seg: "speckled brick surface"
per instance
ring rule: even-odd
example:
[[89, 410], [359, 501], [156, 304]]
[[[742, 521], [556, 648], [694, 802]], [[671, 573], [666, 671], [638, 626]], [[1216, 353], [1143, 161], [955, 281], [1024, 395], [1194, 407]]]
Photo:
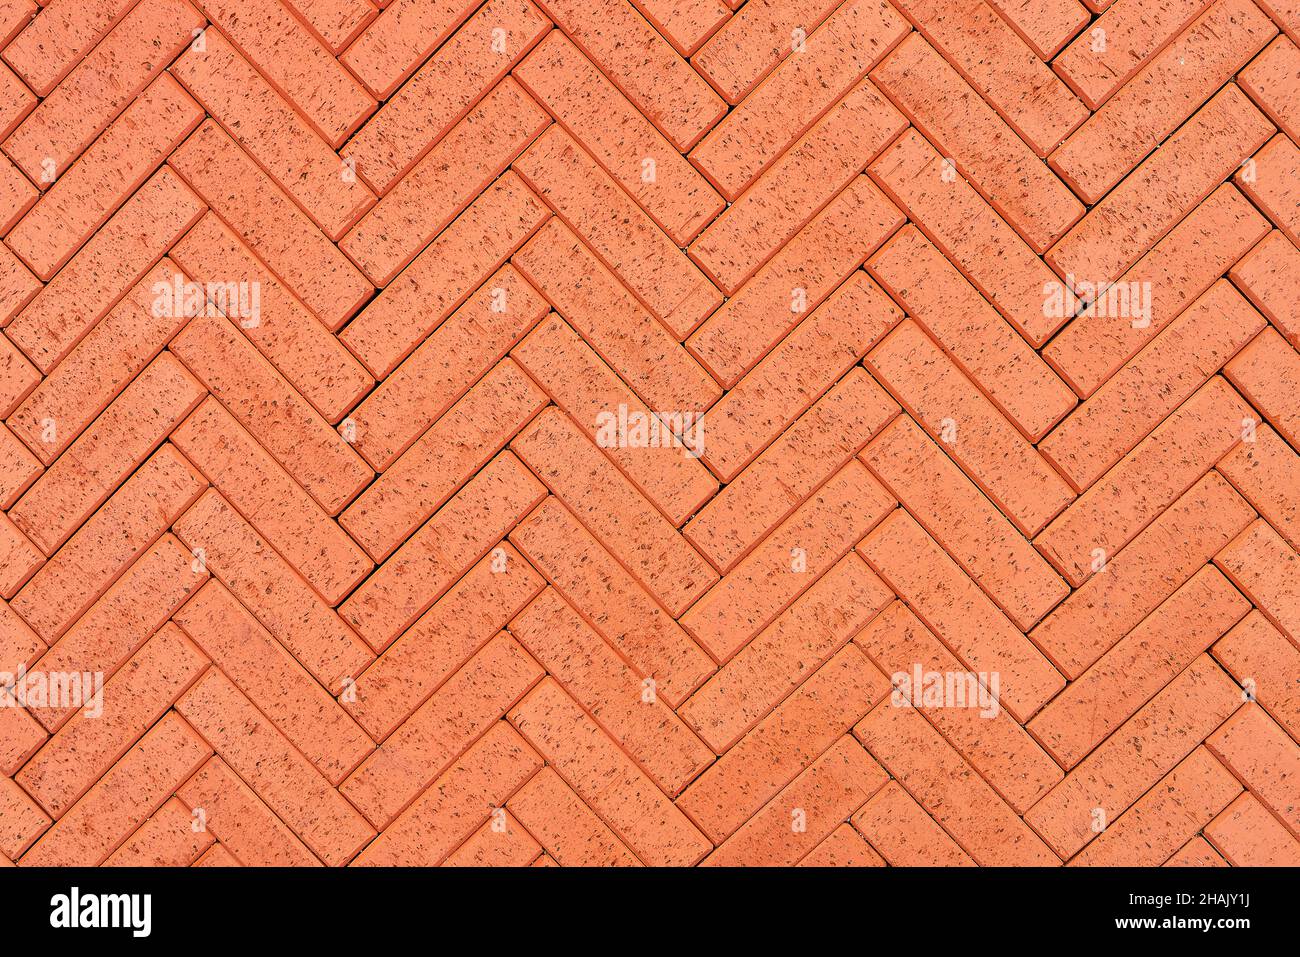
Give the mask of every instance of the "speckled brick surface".
[[0, 866], [1300, 866], [1300, 24], [1292, 4], [1258, 0], [208, 0], [0, 1]]

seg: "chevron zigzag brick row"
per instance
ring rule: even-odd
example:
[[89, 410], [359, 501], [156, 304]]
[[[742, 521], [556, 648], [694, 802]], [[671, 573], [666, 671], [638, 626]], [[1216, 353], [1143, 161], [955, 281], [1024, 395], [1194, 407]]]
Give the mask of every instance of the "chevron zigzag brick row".
[[112, 0], [0, 1], [0, 865], [1196, 865], [1300, 865], [1300, 7], [1277, 0]]

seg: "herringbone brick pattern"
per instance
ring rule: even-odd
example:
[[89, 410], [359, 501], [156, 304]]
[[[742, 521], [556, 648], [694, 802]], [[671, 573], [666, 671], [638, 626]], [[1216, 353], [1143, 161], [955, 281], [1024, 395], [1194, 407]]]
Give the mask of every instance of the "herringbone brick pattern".
[[1300, 6], [1284, 0], [196, 0], [0, 0], [0, 671], [0, 864], [1297, 865], [1300, 854]]

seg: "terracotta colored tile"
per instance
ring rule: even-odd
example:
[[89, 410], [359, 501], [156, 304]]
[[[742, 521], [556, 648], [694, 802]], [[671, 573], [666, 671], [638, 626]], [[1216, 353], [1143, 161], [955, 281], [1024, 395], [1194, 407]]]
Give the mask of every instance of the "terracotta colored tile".
[[258, 65], [272, 84], [309, 120], [332, 147], [336, 148], [375, 109], [375, 103], [352, 76], [284, 5], [276, 0], [198, 0], [199, 5], [209, 18], [245, 57]]
[[[356, 173], [382, 195], [421, 159], [545, 34], [551, 24], [529, 0], [497, 0], [484, 5], [396, 92], [349, 142], [342, 154], [353, 161]], [[493, 29], [505, 29], [506, 55], [488, 56], [482, 55], [483, 36], [491, 36]]]
[[1032, 345], [1039, 346], [1064, 323], [1064, 317], [1051, 317], [1043, 307], [1044, 285], [1055, 281], [1049, 268], [963, 177], [960, 166], [944, 163], [944, 158], [914, 129], [910, 129], [870, 166], [871, 175], [941, 251], [958, 266], [962, 273]]
[[1070, 863], [1083, 866], [1154, 866], [1169, 862], [1170, 852], [1194, 835], [1241, 792], [1241, 784], [1204, 748], [1197, 748]]
[[228, 678], [213, 670], [180, 699], [176, 708], [213, 747], [218, 755], [273, 809], [324, 862], [335, 867], [351, 859], [375, 834], [356, 811], [255, 707]]
[[869, 0], [851, 0], [836, 10], [815, 30], [809, 30], [802, 52], [787, 57], [776, 70], [725, 117], [690, 154], [693, 160], [726, 197], [732, 201], [891, 49], [907, 33], [906, 21], [887, 3], [874, 3]]
[[1014, 27], [987, 2], [963, 3], [956, 0], [899, 0], [896, 6], [1040, 156], [1045, 156], [1088, 117], [1088, 108], [1074, 96]]
[[884, 580], [944, 642], [973, 673], [999, 674], [999, 700], [1022, 724], [1066, 684], [1049, 661], [1035, 648], [905, 511], [897, 510], [858, 546], [860, 551]]
[[[1117, 291], [1100, 295], [1086, 305], [1081, 313], [1044, 348], [1042, 355], [1082, 398], [1090, 396], [1216, 282], [1229, 265], [1237, 260], [1269, 229], [1266, 219], [1230, 184], [1223, 184], [1117, 281]], [[1129, 308], [1124, 309], [1124, 294], [1129, 295]]]
[[1285, 134], [1278, 134], [1254, 155], [1253, 180], [1244, 175], [1245, 170], [1239, 170], [1234, 180], [1284, 233], [1294, 244], [1300, 242], [1300, 213], [1296, 213], [1300, 203], [1296, 191], [1295, 183], [1300, 167], [1300, 149]]
[[650, 22], [684, 56], [688, 56], [694, 52], [722, 25], [731, 17], [731, 9], [720, 0], [629, 0]]
[[509, 716], [510, 721], [579, 796], [591, 807], [644, 863], [653, 866], [689, 865], [697, 862], [711, 849], [709, 843], [678, 806], [673, 804], [630, 760], [618, 746], [552, 679], [545, 679]]
[[1209, 472], [1118, 554], [1097, 554], [1098, 573], [1079, 587], [1029, 635], [1068, 678], [1076, 678], [1251, 523], [1254, 514], [1245, 501], [1215, 472]]
[[1296, 576], [1300, 568], [1300, 556], [1262, 519], [1253, 524], [1215, 557], [1215, 562], [1273, 623], [1295, 642], [1300, 636], [1300, 579]]
[[385, 100], [417, 66], [457, 28], [477, 5], [463, 0], [390, 0], [383, 11], [363, 32], [339, 60], [358, 76], [375, 97]]
[[543, 768], [509, 799], [508, 808], [544, 846], [551, 858], [562, 866], [638, 866], [640, 862], [627, 847], [569, 786], [551, 766]]
[[1212, 648], [1216, 660], [1294, 737], [1300, 728], [1300, 651], [1255, 608]]
[[1272, 328], [1267, 328], [1224, 367], [1225, 375], [1237, 388], [1264, 416], [1275, 429], [1294, 446], [1300, 444], [1300, 399], [1296, 390], [1300, 385], [1300, 354]]
[[855, 646], [849, 645], [839, 651], [700, 777], [682, 795], [677, 802], [715, 843], [722, 843], [846, 733], [855, 720], [888, 692], [887, 681]]
[[1300, 49], [1288, 37], [1280, 36], [1240, 74], [1240, 86], [1292, 140], [1300, 138], [1300, 91], [1295, 90], [1294, 77], [1300, 69]]
[[687, 346], [724, 387], [730, 388], [811, 311], [823, 301], [905, 220], [901, 212], [865, 177], [858, 177], [807, 224], [778, 255], [769, 261], [687, 340]]
[[1254, 796], [1247, 791], [1204, 828], [1205, 837], [1220, 854], [1233, 866], [1259, 866], [1294, 867], [1300, 864], [1300, 844]]
[[27, 22], [16, 37], [11, 34], [12, 24], [6, 23], [6, 29], [11, 41], [4, 49], [4, 58], [38, 95], [45, 96], [98, 42], [135, 5], [129, 0], [49, 0], [34, 18]]
[[1300, 832], [1300, 802], [1297, 798], [1295, 785], [1300, 769], [1300, 748], [1258, 705], [1251, 705], [1241, 709], [1207, 740], [1207, 747], [1243, 782], [1253, 795], [1272, 811], [1295, 836]]
[[837, 7], [835, 0], [758, 0], [745, 4], [692, 58], [692, 63], [724, 96], [728, 103], [738, 103], [765, 77], [793, 52], [792, 31], [801, 28], [809, 36]]
[[690, 241], [723, 206], [723, 200], [696, 169], [560, 31], [553, 31], [513, 74], [596, 159], [680, 246]]
[[1035, 534], [1072, 501], [1074, 493], [1049, 463], [962, 373], [917, 324], [908, 320], [900, 324], [866, 357], [866, 365], [931, 436], [941, 441], [946, 451], [1026, 536]]
[[1231, 270], [1229, 275], [1237, 285], [1293, 345], [1300, 345], [1300, 308], [1290, 293], [1290, 278], [1300, 270], [1300, 252], [1280, 231], [1274, 230]]
[[976, 866], [972, 860], [897, 781], [892, 780], [853, 816], [852, 825], [891, 866]]
[[1144, 793], [1168, 773], [1242, 703], [1238, 688], [1208, 656], [1202, 656], [1157, 694], [1026, 814], [1025, 819], [1058, 853], [1070, 858], [1128, 809]]

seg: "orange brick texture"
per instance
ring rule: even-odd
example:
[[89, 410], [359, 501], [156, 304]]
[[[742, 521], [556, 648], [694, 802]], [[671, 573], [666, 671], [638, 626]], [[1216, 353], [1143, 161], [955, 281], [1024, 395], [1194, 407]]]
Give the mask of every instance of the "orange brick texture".
[[1300, 855], [1300, 7], [1270, 0], [0, 0], [0, 865], [1296, 866]]

